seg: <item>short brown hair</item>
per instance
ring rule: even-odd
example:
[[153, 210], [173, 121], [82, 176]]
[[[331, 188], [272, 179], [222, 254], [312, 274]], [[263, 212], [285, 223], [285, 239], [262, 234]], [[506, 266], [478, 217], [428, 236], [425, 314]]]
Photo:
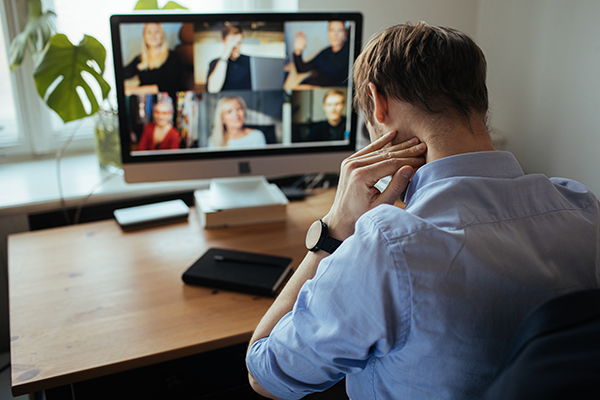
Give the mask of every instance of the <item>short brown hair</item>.
[[223, 41], [226, 37], [230, 35], [243, 34], [243, 29], [239, 26], [231, 24], [227, 24], [222, 28], [222, 32], [221, 32]]
[[323, 97], [323, 104], [325, 103], [328, 97], [334, 95], [342, 97], [344, 100], [346, 96], [345, 95], [342, 91], [335, 89], [331, 89], [326, 92]]
[[486, 82], [486, 62], [483, 53], [473, 40], [464, 33], [448, 28], [433, 26], [420, 22], [413, 25], [409, 23], [393, 26], [373, 38], [367, 45], [354, 64], [355, 107], [363, 111], [368, 122], [373, 124], [373, 102], [369, 94], [368, 85], [371, 81], [376, 86], [378, 91], [387, 97], [407, 102], [430, 114], [457, 111], [468, 118], [474, 112], [486, 113], [488, 106], [488, 99]]

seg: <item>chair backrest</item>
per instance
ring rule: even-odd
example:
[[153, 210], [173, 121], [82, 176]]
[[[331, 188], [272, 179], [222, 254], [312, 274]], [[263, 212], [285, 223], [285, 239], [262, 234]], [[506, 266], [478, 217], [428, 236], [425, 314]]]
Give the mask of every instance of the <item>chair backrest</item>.
[[481, 400], [554, 399], [600, 399], [600, 288], [566, 294], [550, 300], [539, 306], [526, 316], [517, 329], [509, 345], [507, 355], [498, 375]]

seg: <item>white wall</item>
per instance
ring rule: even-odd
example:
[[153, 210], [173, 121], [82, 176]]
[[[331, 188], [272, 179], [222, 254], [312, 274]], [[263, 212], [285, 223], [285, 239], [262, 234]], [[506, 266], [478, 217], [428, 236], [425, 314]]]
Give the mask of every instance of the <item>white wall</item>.
[[421, 20], [432, 24], [448, 26], [458, 29], [472, 36], [476, 33], [479, 0], [473, 0], [298, 0], [298, 7], [300, 11], [359, 11], [363, 13], [364, 19], [364, 36], [365, 42], [376, 33], [392, 25], [409, 21], [414, 23]]
[[507, 149], [515, 154], [526, 172], [540, 172], [550, 176], [561, 176], [578, 180], [600, 196], [600, 70], [600, 2], [596, 0], [580, 0], [569, 2], [558, 0], [480, 0], [477, 40], [486, 55], [488, 62], [488, 86], [491, 100], [492, 124], [507, 136]]
[[[388, 27], [399, 23], [425, 21], [431, 24], [453, 27], [462, 31], [474, 38], [477, 30], [478, 5], [480, 0], [298, 0], [298, 10], [302, 12], [317, 11], [360, 11], [363, 15], [363, 47], [372, 36]], [[357, 143], [357, 149], [369, 143], [363, 135], [359, 133]], [[361, 119], [359, 117], [359, 126], [362, 126]]]
[[365, 18], [364, 34], [366, 39], [386, 27], [400, 22], [423, 20], [433, 24], [449, 26], [463, 31], [473, 37], [483, 49], [488, 61], [488, 87], [490, 95], [490, 121], [493, 128], [507, 137], [506, 149], [514, 153], [527, 173], [536, 172], [575, 179], [583, 183], [600, 197], [600, 53], [600, 0], [579, 0], [571, 2], [558, 0], [299, 0], [299, 9], [305, 11], [316, 10], [361, 11]]

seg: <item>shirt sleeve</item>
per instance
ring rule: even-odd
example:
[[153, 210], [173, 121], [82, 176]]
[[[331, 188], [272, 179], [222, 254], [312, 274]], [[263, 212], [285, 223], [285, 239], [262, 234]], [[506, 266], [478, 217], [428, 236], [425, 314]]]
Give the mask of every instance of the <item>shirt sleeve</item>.
[[169, 93], [181, 90], [183, 85], [181, 84], [183, 71], [183, 65], [179, 56], [176, 52], [169, 51], [169, 55], [167, 59], [161, 68], [164, 67], [164, 73], [162, 73], [162, 85], [159, 85], [159, 90], [169, 92]]
[[208, 79], [214, 70], [219, 59], [215, 59], [211, 61], [209, 65], [209, 69], [207, 75], [207, 82], [208, 80]]
[[263, 387], [273, 395], [286, 399], [298, 399], [312, 392], [325, 390], [347, 375], [362, 371], [373, 357], [382, 357], [406, 337], [410, 312], [407, 286], [388, 247], [386, 239], [371, 220], [363, 216], [357, 224], [355, 234], [344, 242], [335, 253], [322, 261], [318, 268], [315, 278], [306, 282], [300, 292], [293, 310], [278, 323], [269, 336], [254, 343], [247, 356], [247, 364], [251, 373]]
[[172, 127], [164, 141], [168, 141], [165, 145], [165, 149], [179, 149], [180, 147], [180, 134], [179, 132], [176, 128]]
[[149, 123], [144, 126], [142, 135], [139, 141], [138, 146], [138, 150], [153, 150], [153, 134], [155, 125], [153, 123]]
[[138, 74], [139, 70], [138, 72], [137, 66], [140, 62], [140, 57], [136, 56], [128, 65], [123, 68], [123, 75], [124, 79], [128, 79]]
[[298, 73], [302, 73], [311, 71], [315, 67], [314, 62], [316, 59], [321, 53], [314, 58], [314, 59], [308, 62], [304, 62], [303, 57], [302, 59], [302, 54], [298, 55], [294, 53], [293, 58], [296, 69]]

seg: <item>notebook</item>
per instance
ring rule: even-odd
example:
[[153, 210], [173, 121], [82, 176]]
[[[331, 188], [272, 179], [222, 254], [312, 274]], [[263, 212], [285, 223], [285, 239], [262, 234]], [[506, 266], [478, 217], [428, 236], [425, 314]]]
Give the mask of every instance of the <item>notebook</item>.
[[204, 286], [265, 296], [274, 297], [292, 272], [291, 258], [255, 253], [216, 248], [211, 248], [183, 273], [182, 279], [187, 284]]

